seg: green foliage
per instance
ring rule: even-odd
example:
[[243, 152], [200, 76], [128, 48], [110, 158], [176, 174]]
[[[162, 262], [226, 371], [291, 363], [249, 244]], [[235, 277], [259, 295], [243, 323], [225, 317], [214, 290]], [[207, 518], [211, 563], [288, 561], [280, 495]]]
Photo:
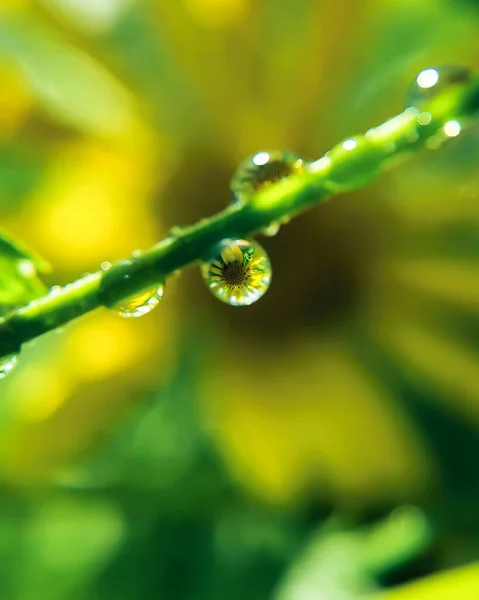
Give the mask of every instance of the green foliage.
[[[366, 4], [358, 0], [210, 0], [160, 1], [5, 0], [0, 8], [0, 78], [4, 77], [0, 116], [0, 200], [6, 225], [56, 262], [55, 283], [74, 282], [49, 293], [39, 277], [49, 266], [6, 236], [0, 238], [0, 305], [12, 313], [0, 327], [0, 355], [23, 347], [13, 374], [0, 383], [0, 600], [440, 600], [473, 599], [478, 593], [479, 540], [477, 466], [478, 347], [477, 298], [477, 127], [464, 132], [477, 113], [478, 78], [424, 104], [423, 126], [411, 110], [370, 129], [372, 125], [403, 108], [402, 95], [415, 71], [445, 61], [473, 65], [478, 16], [468, 0], [393, 0]], [[261, 241], [270, 254], [275, 278], [265, 300], [243, 311], [223, 306], [202, 289], [198, 273], [176, 272], [207, 257], [222, 239], [258, 236], [344, 191], [352, 192], [282, 229], [277, 238]], [[191, 227], [176, 227], [156, 247], [115, 263], [134, 247], [149, 247], [173, 223], [193, 223], [229, 204], [228, 180], [243, 157], [260, 148], [290, 148], [312, 158], [359, 129], [366, 132], [336, 146], [308, 168]], [[406, 275], [414, 272], [407, 259], [440, 261], [433, 283], [449, 290], [461, 309], [414, 289], [380, 286], [382, 261], [395, 276], [392, 256], [401, 258]], [[113, 314], [145, 314], [143, 302], [166, 279], [165, 298], [151, 316], [132, 323]], [[439, 152], [419, 152], [424, 147], [436, 149], [445, 141], [444, 125], [452, 119], [462, 127], [460, 138]], [[395, 328], [409, 355], [387, 338]], [[389, 173], [383, 172], [414, 152], [414, 157]], [[72, 281], [104, 261], [98, 273]], [[427, 343], [422, 326], [438, 334]], [[366, 192], [353, 192], [378, 180]]]
[[37, 271], [44, 273], [50, 270], [49, 264], [29, 250], [21, 246], [15, 241], [4, 233], [0, 232], [0, 305], [8, 310], [22, 305], [46, 293], [47, 288], [37, 276]]

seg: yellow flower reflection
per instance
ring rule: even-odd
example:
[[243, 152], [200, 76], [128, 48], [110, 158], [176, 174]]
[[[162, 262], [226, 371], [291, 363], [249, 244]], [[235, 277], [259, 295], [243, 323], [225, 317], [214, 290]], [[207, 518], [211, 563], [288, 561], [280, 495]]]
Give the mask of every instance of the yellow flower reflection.
[[271, 278], [271, 265], [264, 249], [255, 242], [243, 240], [224, 240], [215, 251], [214, 257], [204, 264], [202, 269], [205, 282], [214, 295], [224, 302], [233, 306], [244, 306], [249, 305], [261, 298], [268, 289]]

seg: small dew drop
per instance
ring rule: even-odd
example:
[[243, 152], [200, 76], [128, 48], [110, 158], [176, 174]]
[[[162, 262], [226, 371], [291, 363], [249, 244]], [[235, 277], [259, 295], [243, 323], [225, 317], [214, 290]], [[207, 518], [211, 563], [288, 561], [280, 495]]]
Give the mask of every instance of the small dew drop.
[[169, 237], [177, 237], [182, 234], [183, 228], [179, 226], [173, 226], [169, 231], [168, 233]]
[[233, 176], [230, 186], [233, 193], [233, 202], [246, 202], [250, 200], [256, 192], [268, 186], [295, 174], [300, 174], [306, 171], [307, 163], [300, 156], [295, 153], [275, 150], [266, 152], [262, 151], [258, 153], [241, 163]]
[[35, 266], [33, 262], [27, 259], [24, 259], [19, 261], [18, 266], [18, 270], [21, 275], [27, 278], [31, 278], [35, 276], [36, 275], [36, 271]]
[[143, 316], [151, 312], [159, 303], [163, 296], [164, 290], [164, 285], [160, 285], [160, 286], [143, 292], [139, 294], [136, 294], [110, 306], [109, 308], [118, 315], [125, 318], [135, 318]]
[[342, 145], [344, 149], [348, 151], [353, 149], [356, 148], [357, 144], [357, 142], [354, 138], [350, 138], [350, 139], [345, 140]]
[[460, 134], [461, 130], [461, 126], [459, 122], [457, 121], [451, 120], [453, 121], [448, 121], [444, 126], [444, 132], [446, 136], [451, 137], [456, 137]]
[[54, 285], [50, 290], [50, 295], [57, 295], [61, 290], [61, 286], [57, 285]]
[[316, 173], [326, 171], [330, 168], [331, 164], [331, 160], [329, 156], [326, 155], [309, 164], [308, 169], [309, 173]]
[[408, 89], [406, 95], [406, 106], [419, 108], [426, 103], [434, 98], [439, 94], [453, 86], [467, 83], [471, 77], [471, 71], [466, 67], [451, 65], [443, 65], [438, 67], [428, 68], [420, 72]]
[[11, 354], [4, 357], [0, 358], [0, 379], [5, 378], [13, 369], [17, 363], [17, 354]]
[[203, 278], [207, 286], [214, 296], [223, 302], [232, 306], [247, 306], [259, 300], [268, 289], [271, 281], [272, 271], [271, 264], [265, 250], [256, 241], [226, 239], [213, 248], [209, 259], [203, 263], [201, 268]]
[[434, 68], [430, 68], [420, 72], [416, 79], [418, 86], [424, 89], [428, 89], [436, 85], [439, 79], [439, 75], [438, 70]]
[[104, 271], [108, 270], [113, 265], [110, 262], [106, 261], [104, 262], [102, 262], [100, 266], [101, 270]]
[[273, 237], [279, 232], [281, 225], [279, 222], [273, 222], [267, 227], [265, 228], [260, 232], [264, 235], [268, 237]]
[[432, 117], [431, 113], [427, 112], [423, 112], [418, 115], [417, 120], [420, 125], [428, 125], [431, 123]]

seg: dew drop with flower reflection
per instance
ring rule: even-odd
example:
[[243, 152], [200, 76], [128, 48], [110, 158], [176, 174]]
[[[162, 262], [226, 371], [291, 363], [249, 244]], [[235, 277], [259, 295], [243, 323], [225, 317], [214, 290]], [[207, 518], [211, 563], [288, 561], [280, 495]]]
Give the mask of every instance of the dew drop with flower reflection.
[[255, 241], [226, 239], [213, 248], [210, 258], [202, 266], [202, 275], [207, 286], [216, 298], [232, 306], [246, 306], [252, 304], [262, 297], [269, 287], [272, 274], [272, 268], [266, 251]]
[[259, 152], [240, 164], [231, 181], [231, 187], [234, 197], [234, 201], [247, 201], [258, 191], [291, 175], [303, 173], [306, 169], [306, 162], [297, 154], [291, 152], [277, 151]]
[[[233, 202], [246, 202], [251, 199], [256, 192], [261, 190], [292, 175], [305, 173], [308, 163], [295, 153], [275, 150], [273, 151], [261, 151], [241, 163], [232, 178], [230, 186], [233, 193]], [[261, 232], [265, 236], [274, 236], [279, 231], [280, 223], [273, 222]]]

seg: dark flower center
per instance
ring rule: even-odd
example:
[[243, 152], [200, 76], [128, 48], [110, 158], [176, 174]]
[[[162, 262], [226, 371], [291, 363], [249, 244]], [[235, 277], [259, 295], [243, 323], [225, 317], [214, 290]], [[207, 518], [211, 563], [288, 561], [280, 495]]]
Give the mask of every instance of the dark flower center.
[[224, 267], [223, 272], [223, 278], [226, 284], [233, 286], [237, 286], [243, 284], [246, 278], [246, 270], [244, 266], [237, 262], [229, 263]]
[[254, 174], [254, 181], [252, 182], [255, 189], [259, 189], [265, 185], [271, 184], [291, 175], [292, 175], [293, 171], [291, 164], [280, 160], [274, 160], [276, 161], [271, 161], [262, 166]]

